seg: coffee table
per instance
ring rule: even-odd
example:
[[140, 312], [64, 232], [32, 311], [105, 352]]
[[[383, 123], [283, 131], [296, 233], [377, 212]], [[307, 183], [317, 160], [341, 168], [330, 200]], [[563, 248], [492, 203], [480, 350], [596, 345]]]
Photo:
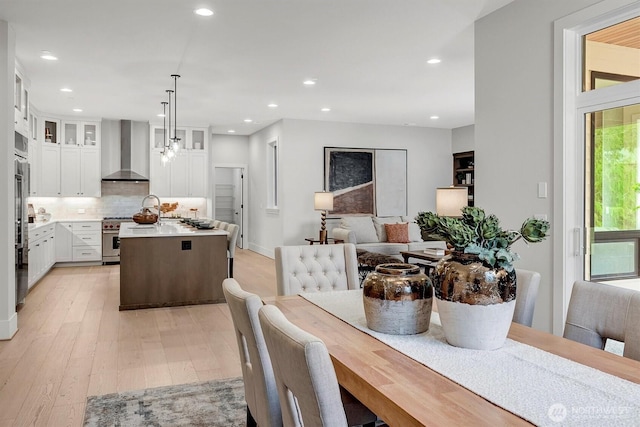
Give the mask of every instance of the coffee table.
[[437, 256], [425, 253], [424, 251], [401, 251], [400, 253], [403, 258], [405, 263], [409, 263], [409, 259], [412, 258], [427, 262], [421, 262], [417, 263], [425, 268], [425, 273], [428, 275], [435, 267], [435, 266], [440, 259], [445, 256]]

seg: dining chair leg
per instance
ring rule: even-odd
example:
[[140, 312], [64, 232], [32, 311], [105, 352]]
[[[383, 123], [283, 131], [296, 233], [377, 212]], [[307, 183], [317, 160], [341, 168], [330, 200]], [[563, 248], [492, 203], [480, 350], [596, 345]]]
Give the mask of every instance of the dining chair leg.
[[229, 277], [232, 278], [233, 278], [233, 258], [229, 258]]
[[257, 424], [250, 411], [249, 407], [247, 405], [246, 412], [247, 416], [246, 421], [246, 426], [249, 427], [257, 427]]

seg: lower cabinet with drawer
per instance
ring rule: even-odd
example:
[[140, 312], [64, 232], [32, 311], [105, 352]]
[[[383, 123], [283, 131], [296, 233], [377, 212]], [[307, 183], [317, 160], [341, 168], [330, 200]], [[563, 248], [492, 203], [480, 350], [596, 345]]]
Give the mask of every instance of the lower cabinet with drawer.
[[55, 224], [49, 224], [39, 227], [29, 232], [28, 261], [29, 266], [28, 275], [28, 285], [30, 289], [38, 280], [44, 276], [55, 263]]
[[101, 234], [101, 221], [78, 221], [76, 222], [62, 222], [58, 223], [59, 236], [56, 246], [56, 260], [59, 262], [73, 262], [96, 261], [101, 261], [102, 257]]

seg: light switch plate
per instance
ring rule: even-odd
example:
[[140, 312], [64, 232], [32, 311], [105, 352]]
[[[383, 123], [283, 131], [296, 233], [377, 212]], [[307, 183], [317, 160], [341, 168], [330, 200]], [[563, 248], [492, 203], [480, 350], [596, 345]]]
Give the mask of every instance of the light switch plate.
[[547, 198], [547, 183], [545, 182], [538, 182], [538, 198]]

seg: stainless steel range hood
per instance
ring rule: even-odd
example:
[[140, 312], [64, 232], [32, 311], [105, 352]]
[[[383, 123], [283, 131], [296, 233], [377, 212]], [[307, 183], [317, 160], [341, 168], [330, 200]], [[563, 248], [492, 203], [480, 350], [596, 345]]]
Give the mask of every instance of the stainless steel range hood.
[[131, 166], [132, 162], [132, 120], [121, 120], [120, 123], [120, 170], [102, 178], [102, 181], [118, 182], [149, 182], [148, 178], [132, 170]]

